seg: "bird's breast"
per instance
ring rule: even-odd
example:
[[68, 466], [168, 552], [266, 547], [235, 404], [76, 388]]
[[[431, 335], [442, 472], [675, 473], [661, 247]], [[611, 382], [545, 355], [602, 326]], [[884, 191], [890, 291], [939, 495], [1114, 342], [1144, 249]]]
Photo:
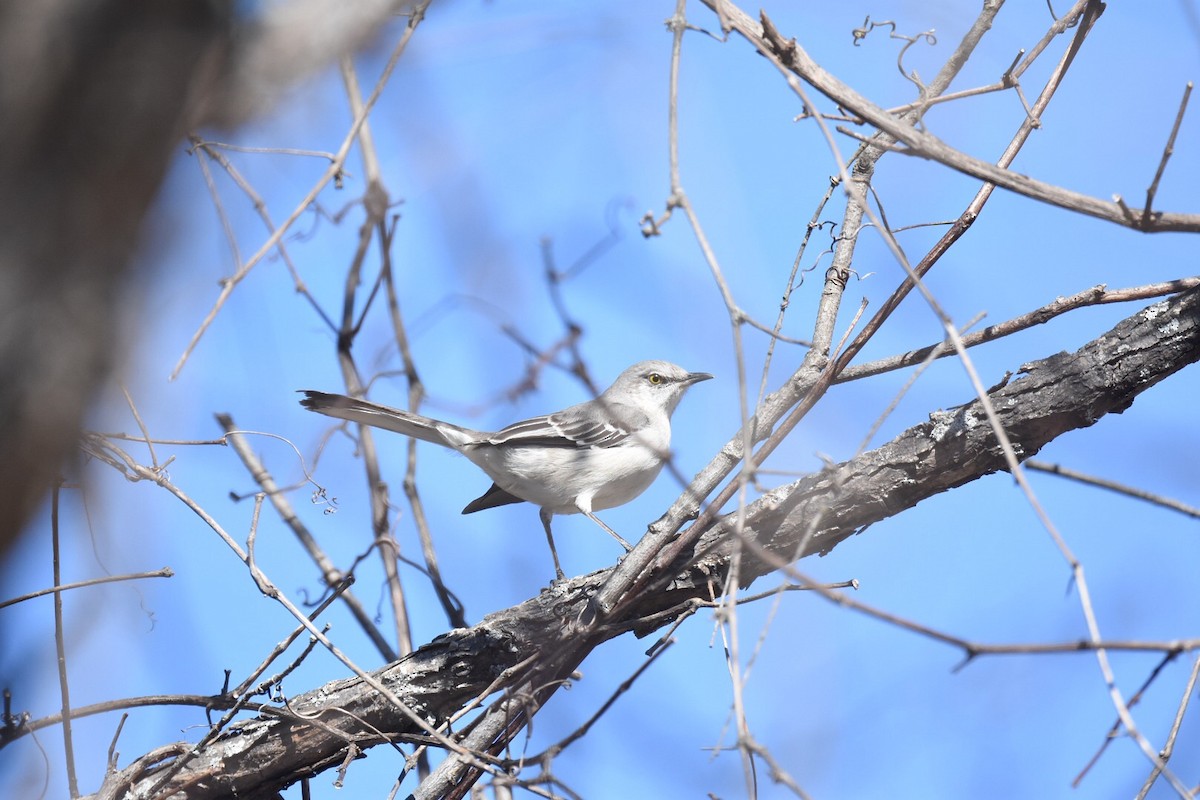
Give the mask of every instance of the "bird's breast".
[[644, 492], [661, 471], [665, 451], [649, 447], [642, 443], [628, 443], [615, 447], [578, 448], [529, 446], [479, 447], [466, 451], [467, 456], [484, 470], [499, 486], [515, 496], [558, 514], [579, 513], [578, 502], [581, 497], [590, 497], [591, 510], [596, 511], [624, 504]]

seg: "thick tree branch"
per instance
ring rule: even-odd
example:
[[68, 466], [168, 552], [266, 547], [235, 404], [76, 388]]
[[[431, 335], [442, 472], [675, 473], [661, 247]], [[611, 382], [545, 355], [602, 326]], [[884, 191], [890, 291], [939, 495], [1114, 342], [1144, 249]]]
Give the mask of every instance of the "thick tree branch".
[[[767, 551], [790, 556], [812, 531], [798, 555], [829, 552], [841, 541], [873, 523], [896, 514], [932, 496], [1005, 468], [1004, 458], [978, 401], [946, 411], [933, 412], [928, 422], [912, 427], [886, 444], [838, 466], [773, 490], [756, 501], [746, 519], [746, 529]], [[1061, 353], [1021, 366], [1019, 377], [987, 393], [1020, 459], [1032, 457], [1054, 438], [1073, 430], [1088, 427], [1107, 414], [1124, 412], [1142, 391], [1200, 359], [1200, 290], [1193, 290], [1144, 308], [1074, 353]], [[720, 528], [706, 533], [701, 545], [711, 545], [723, 535]], [[764, 564], [750, 575], [755, 577], [771, 570]], [[719, 569], [721, 556], [714, 553], [711, 569]]]
[[[490, 615], [473, 628], [450, 631], [375, 675], [411, 708], [440, 724], [474, 698], [519, 686], [534, 689], [525, 700], [508, 699], [510, 713], [516, 702], [523, 717], [532, 716], [579, 661], [602, 642], [635, 629], [641, 635], [666, 624], [694, 598], [712, 596], [728, 568], [726, 531], [734, 526], [728, 516], [700, 539], [701, 556], [679, 570], [667, 589], [644, 593], [621, 618], [588, 625], [579, 623], [592, 595], [606, 582], [610, 569], [559, 583], [526, 602]], [[829, 551], [846, 538], [925, 499], [1004, 468], [1004, 459], [978, 401], [947, 411], [939, 411], [876, 450], [771, 491], [746, 508], [743, 531], [776, 559], [753, 558], [744, 550], [739, 575], [744, 584], [799, 556]], [[335, 682], [293, 699], [286, 708], [237, 725], [202, 753], [188, 753], [185, 747], [161, 751], [111, 777], [101, 797], [145, 785], [175, 757], [189, 760], [170, 785], [186, 798], [265, 797], [289, 784], [340, 763], [351, 745], [361, 749], [386, 741], [420, 740], [422, 731], [383, 702], [360, 678]], [[1200, 358], [1200, 290], [1193, 290], [1144, 308], [1074, 353], [1061, 353], [1023, 366], [1018, 377], [988, 394], [1019, 456], [1030, 457], [1059, 435], [1092, 425], [1105, 414], [1124, 412], [1140, 393]]]

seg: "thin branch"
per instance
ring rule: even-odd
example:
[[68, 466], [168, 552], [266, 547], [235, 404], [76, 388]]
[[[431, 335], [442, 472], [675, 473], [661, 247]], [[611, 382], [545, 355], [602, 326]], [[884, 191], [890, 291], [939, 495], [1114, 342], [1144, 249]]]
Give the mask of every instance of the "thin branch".
[[[1118, 717], [1107, 732], [1104, 740], [1090, 760], [1071, 782], [1072, 788], [1078, 788], [1091, 769], [1097, 764], [1112, 742], [1116, 740], [1122, 728], [1122, 722]], [[1167, 652], [1159, 661], [1139, 688], [1134, 692], [1129, 701], [1129, 707], [1134, 707], [1141, 699], [1149, 688], [1157, 679], [1165, 668], [1178, 657], [1179, 652]]]
[[[69, 792], [72, 799], [80, 796], [75, 762], [73, 729], [65, 641], [62, 592], [54, 592], [54, 628], [61, 707], [62, 731]], [[62, 561], [60, 543], [59, 509], [60, 505], [60, 484], [56, 482], [52, 487], [51, 508], [52, 569], [54, 586], [61, 586]]]
[[131, 395], [126, 387], [122, 385], [122, 393], [147, 446], [152, 464], [157, 469], [159, 466], [152, 439], [144, 422]]
[[1175, 141], [1183, 120], [1193, 87], [1193, 83], [1189, 81], [1186, 85], [1170, 135], [1166, 144], [1157, 170], [1151, 184], [1147, 190], [1146, 200], [1141, 223], [1144, 228], [1149, 224], [1152, 206], [1168, 161], [1174, 152]]
[[1025, 468], [1057, 475], [1082, 483], [1106, 489], [1151, 503], [1183, 514], [1193, 518], [1200, 518], [1200, 509], [1164, 496], [1114, 481], [1076, 471], [1058, 464], [1053, 464], [1034, 459], [1024, 461]]
[[75, 589], [115, 582], [153, 578], [168, 578], [174, 576], [174, 571], [168, 567], [153, 571], [112, 576], [107, 576], [58, 585], [0, 601], [0, 609], [41, 596], [48, 594], [55, 594]]
[[[1102, 284], [1064, 298], [1060, 298], [1036, 310], [1004, 322], [989, 326], [979, 332], [962, 336], [963, 345], [968, 348], [1025, 330], [1048, 321], [1069, 311], [1088, 306], [1140, 300], [1173, 294], [1200, 286], [1200, 277], [1190, 277], [1171, 281], [1124, 289], [1109, 290]], [[953, 353], [942, 342], [905, 353], [849, 367], [840, 373], [834, 382], [841, 383], [873, 376], [924, 362], [933, 353], [937, 359]]]
[[[202, 708], [223, 709], [231, 706], [236, 702], [233, 697], [225, 695], [201, 695], [182, 694], [178, 695], [153, 695], [125, 698], [72, 708], [71, 718], [76, 719], [135, 708], [163, 706], [194, 706]], [[62, 723], [63, 717], [60, 712], [25, 722], [19, 726], [0, 728], [0, 749], [21, 737]]]
[[201, 147], [207, 150], [219, 149], [252, 154], [284, 155], [319, 158], [334, 163], [338, 162], [336, 154], [326, 151], [276, 147], [258, 147], [206, 140], [196, 137], [192, 137], [193, 147]]
[[[1193, 664], [1174, 719], [1165, 744], [1159, 753], [1164, 765], [1171, 758], [1182, 722], [1200, 673], [1200, 657], [1193, 659]], [[1157, 779], [1162, 773], [1162, 769], [1155, 765], [1135, 800], [1144, 800]]]

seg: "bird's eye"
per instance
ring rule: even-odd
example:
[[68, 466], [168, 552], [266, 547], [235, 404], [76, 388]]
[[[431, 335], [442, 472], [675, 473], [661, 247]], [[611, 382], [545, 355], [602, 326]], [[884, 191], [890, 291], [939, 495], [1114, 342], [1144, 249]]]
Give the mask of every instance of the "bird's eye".
[[663, 381], [662, 377], [659, 373], [653, 372], [647, 376], [649, 383], [653, 385], [660, 385]]

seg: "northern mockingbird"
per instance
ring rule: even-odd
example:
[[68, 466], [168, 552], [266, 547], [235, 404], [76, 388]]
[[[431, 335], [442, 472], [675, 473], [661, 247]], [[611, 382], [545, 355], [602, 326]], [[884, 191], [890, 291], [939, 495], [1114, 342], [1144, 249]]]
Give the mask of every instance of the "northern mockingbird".
[[629, 550], [631, 546], [593, 513], [631, 501], [652, 484], [669, 455], [670, 417], [690, 385], [714, 377], [706, 372], [691, 372], [666, 361], [643, 361], [628, 368], [597, 398], [551, 414], [518, 422], [493, 433], [478, 431], [404, 411], [341, 395], [304, 391], [303, 407], [333, 417], [385, 429], [454, 449], [480, 468], [494, 481], [491, 487], [462, 510], [466, 514], [524, 500], [538, 506], [559, 580], [564, 577], [555, 549], [550, 526], [552, 515], [581, 513], [593, 520]]

